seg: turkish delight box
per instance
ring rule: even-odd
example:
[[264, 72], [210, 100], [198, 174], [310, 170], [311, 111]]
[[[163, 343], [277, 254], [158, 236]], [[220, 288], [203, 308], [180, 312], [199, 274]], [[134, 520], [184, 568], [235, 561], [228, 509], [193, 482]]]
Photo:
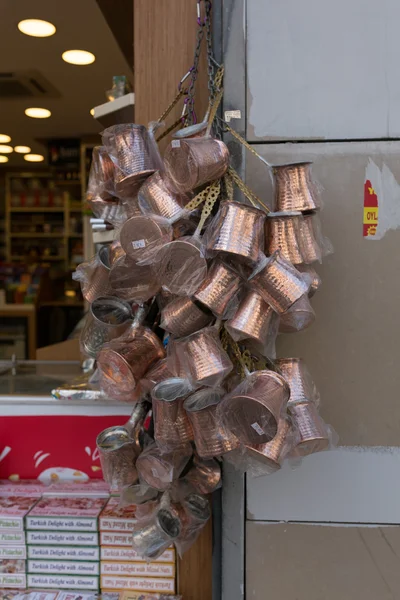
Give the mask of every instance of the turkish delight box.
[[106, 499], [99, 497], [49, 497], [42, 497], [30, 512], [26, 519], [26, 526], [28, 530], [55, 530], [62, 529], [70, 531], [96, 531], [98, 522], [99, 515], [105, 504]]
[[81, 590], [92, 590], [97, 591], [99, 587], [99, 578], [95, 576], [67, 575], [33, 574], [27, 574], [27, 584], [29, 588], [61, 589], [74, 590], [74, 589]]
[[21, 590], [11, 589], [0, 589], [0, 600], [25, 600], [27, 595], [28, 595], [27, 592]]
[[21, 573], [25, 574], [26, 570], [26, 561], [22, 559], [0, 559], [0, 574], [8, 573], [12, 574], [17, 573]]
[[[124, 561], [147, 562], [136, 551], [131, 548], [119, 547], [111, 547], [101, 546], [101, 561], [113, 561], [124, 562]], [[175, 551], [173, 547], [168, 549], [159, 557], [151, 562], [175, 563]]]
[[26, 589], [26, 575], [22, 573], [0, 573], [0, 588], [11, 588]]
[[114, 532], [116, 533], [110, 532], [100, 532], [100, 544], [110, 546], [123, 546], [132, 547], [132, 534], [130, 533]]
[[0, 546], [7, 545], [14, 545], [12, 546], [18, 545], [25, 544], [25, 532], [23, 531], [12, 532], [6, 531], [0, 531]]
[[4, 559], [26, 559], [26, 545], [19, 545], [15, 546], [6, 544], [8, 545], [0, 545], [0, 561]]
[[68, 592], [59, 592], [58, 597], [57, 595], [57, 600], [97, 600], [97, 595], [90, 593], [75, 593], [67, 591]]
[[135, 505], [129, 506], [123, 508], [119, 508], [119, 498], [115, 497], [111, 497], [100, 515], [99, 527], [101, 531], [109, 531], [128, 532], [132, 530], [134, 525], [137, 521], [135, 517]]
[[131, 576], [141, 576], [164, 577], [175, 577], [175, 565], [169, 563], [151, 562], [149, 563], [141, 561], [143, 562], [101, 562], [101, 574], [104, 575]]
[[99, 562], [77, 561], [73, 561], [29, 559], [27, 563], [27, 572], [30, 574], [38, 573], [49, 574], [84, 575], [99, 575]]
[[7, 531], [12, 532], [19, 531], [23, 531], [24, 527], [24, 518], [36, 503], [39, 499], [37, 497], [18, 495], [0, 495], [0, 531]]
[[70, 560], [98, 561], [100, 558], [100, 550], [98, 546], [57, 546], [59, 545], [52, 546], [39, 545], [35, 546], [28, 546], [28, 550], [27, 554], [29, 559], [37, 559]]
[[26, 541], [28, 545], [51, 545], [55, 544], [66, 545], [75, 545], [73, 546], [82, 545], [93, 546], [98, 545], [99, 537], [97, 532], [73, 532], [65, 531], [67, 532], [59, 531], [26, 531]]
[[101, 578], [101, 589], [109, 591], [125, 590], [129, 590], [141, 592], [153, 592], [171, 594], [175, 593], [175, 578], [162, 578], [140, 577], [124, 577], [103, 575]]
[[42, 483], [36, 480], [26, 480], [16, 481], [4, 480], [0, 480], [0, 496], [6, 496], [10, 495], [15, 496], [26, 496], [40, 498], [45, 490], [46, 490], [46, 486]]
[[108, 498], [110, 495], [110, 488], [108, 484], [102, 480], [89, 480], [86, 482], [79, 482], [69, 481], [52, 483], [44, 489], [43, 496], [71, 496], [75, 497], [88, 496], [94, 496]]

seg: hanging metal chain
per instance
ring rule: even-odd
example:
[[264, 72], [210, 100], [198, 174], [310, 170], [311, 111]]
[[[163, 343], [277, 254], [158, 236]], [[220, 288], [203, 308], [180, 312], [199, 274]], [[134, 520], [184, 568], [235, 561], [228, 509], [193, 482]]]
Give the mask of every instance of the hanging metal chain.
[[237, 132], [224, 120], [217, 116], [217, 119], [222, 126], [224, 131], [228, 132], [240, 142], [244, 147], [261, 161], [269, 167], [273, 166], [269, 163], [255, 151], [253, 147]]
[[207, 49], [207, 62], [208, 82], [209, 96], [211, 105], [214, 101], [215, 93], [215, 79], [213, 55], [212, 38], [211, 8], [211, 2], [206, 2], [206, 6], [205, 11], [206, 11], [205, 20], [206, 37]]
[[229, 167], [228, 172], [233, 181], [246, 197], [250, 202], [253, 206], [257, 207], [257, 204], [262, 207], [267, 214], [271, 211], [269, 208], [246, 184], [240, 177], [236, 171], [231, 167]]

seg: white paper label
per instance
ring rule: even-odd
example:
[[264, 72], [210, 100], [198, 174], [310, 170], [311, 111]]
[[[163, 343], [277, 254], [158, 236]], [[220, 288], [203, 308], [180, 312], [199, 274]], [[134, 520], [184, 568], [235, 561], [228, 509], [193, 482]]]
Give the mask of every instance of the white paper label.
[[172, 140], [171, 144], [172, 148], [176, 148], [180, 147], [180, 140]]
[[135, 249], [143, 248], [146, 246], [146, 242], [145, 239], [141, 239], [132, 242], [132, 247]]
[[258, 434], [259, 436], [264, 435], [264, 431], [263, 430], [257, 422], [251, 424], [251, 426]]
[[230, 122], [233, 119], [241, 119], [241, 111], [239, 110], [228, 110], [230, 111], [225, 111], [225, 120], [226, 122]]

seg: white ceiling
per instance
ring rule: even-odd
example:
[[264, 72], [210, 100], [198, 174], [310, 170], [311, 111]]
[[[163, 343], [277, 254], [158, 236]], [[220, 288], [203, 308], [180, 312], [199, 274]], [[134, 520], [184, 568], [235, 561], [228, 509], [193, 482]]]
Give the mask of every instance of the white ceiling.
[[[29, 145], [33, 152], [46, 155], [46, 148], [40, 142], [43, 138], [78, 137], [99, 132], [102, 128], [89, 113], [91, 108], [106, 101], [105, 91], [111, 87], [113, 75], [125, 75], [132, 79], [132, 71], [117, 44], [95, 0], [0, 0], [0, 73], [32, 69], [39, 71], [61, 94], [61, 98], [7, 100], [0, 98], [0, 132], [10, 135], [12, 139], [11, 145]], [[56, 34], [48, 38], [35, 38], [21, 34], [17, 28], [18, 21], [27, 18], [38, 18], [52, 22], [57, 28]], [[61, 55], [67, 49], [78, 49], [89, 50], [95, 54], [96, 60], [92, 65], [84, 66], [69, 65], [62, 60]], [[30, 106], [39, 106], [50, 109], [53, 115], [47, 119], [33, 119], [25, 116], [24, 109]], [[31, 167], [33, 163], [27, 163], [20, 154], [12, 153], [4, 167]]]

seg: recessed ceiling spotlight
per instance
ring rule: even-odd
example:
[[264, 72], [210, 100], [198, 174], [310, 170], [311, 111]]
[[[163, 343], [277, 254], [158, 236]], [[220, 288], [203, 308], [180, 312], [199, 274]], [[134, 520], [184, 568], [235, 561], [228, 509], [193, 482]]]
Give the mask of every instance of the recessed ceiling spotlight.
[[18, 22], [18, 29], [24, 34], [35, 37], [48, 37], [53, 35], [56, 31], [56, 27], [51, 23], [43, 20], [37, 19], [26, 19]]
[[44, 108], [33, 107], [25, 109], [25, 115], [32, 118], [37, 118], [41, 119], [48, 118], [51, 116], [51, 111]]
[[26, 154], [31, 152], [31, 148], [27, 146], [20, 145], [14, 147], [14, 152], [22, 154]]
[[9, 135], [5, 134], [0, 134], [0, 143], [3, 144], [9, 144], [7, 143], [11, 142], [11, 137]]
[[25, 160], [29, 162], [40, 162], [44, 161], [44, 156], [40, 154], [25, 154], [24, 157]]
[[62, 59], [66, 62], [75, 65], [87, 65], [92, 64], [95, 60], [95, 55], [89, 51], [81, 50], [67, 50], [62, 55]]
[[13, 148], [11, 146], [7, 145], [0, 145], [0, 154], [8, 154], [13, 152]]
[[93, 107], [91, 110], [90, 108], [90, 112], [91, 116], [94, 116], [95, 109]]
[[4, 156], [0, 155], [0, 163], [4, 163], [8, 162], [9, 158], [6, 156]]

